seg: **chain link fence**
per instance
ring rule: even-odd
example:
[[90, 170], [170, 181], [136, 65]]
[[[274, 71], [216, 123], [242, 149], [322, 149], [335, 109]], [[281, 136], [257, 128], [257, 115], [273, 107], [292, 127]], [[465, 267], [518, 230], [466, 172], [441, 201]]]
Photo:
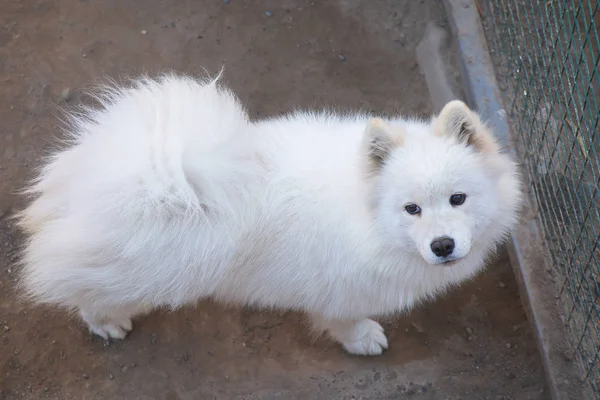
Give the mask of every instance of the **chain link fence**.
[[600, 124], [600, 0], [479, 0], [477, 4], [484, 26], [508, 113], [517, 141], [516, 145], [526, 171], [530, 193], [536, 206], [546, 243], [552, 260], [554, 277], [560, 293], [560, 301], [564, 307], [564, 320], [569, 329], [574, 349], [582, 365], [583, 377], [589, 388], [590, 397], [600, 398], [600, 192]]

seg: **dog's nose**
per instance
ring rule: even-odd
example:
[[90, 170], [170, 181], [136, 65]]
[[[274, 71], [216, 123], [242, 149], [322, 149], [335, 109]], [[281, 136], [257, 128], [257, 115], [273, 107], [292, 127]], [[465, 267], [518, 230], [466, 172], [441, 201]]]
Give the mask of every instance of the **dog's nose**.
[[455, 243], [453, 239], [447, 236], [443, 236], [445, 237], [440, 237], [433, 240], [430, 246], [432, 251], [436, 256], [441, 257], [446, 257], [452, 254], [455, 247]]

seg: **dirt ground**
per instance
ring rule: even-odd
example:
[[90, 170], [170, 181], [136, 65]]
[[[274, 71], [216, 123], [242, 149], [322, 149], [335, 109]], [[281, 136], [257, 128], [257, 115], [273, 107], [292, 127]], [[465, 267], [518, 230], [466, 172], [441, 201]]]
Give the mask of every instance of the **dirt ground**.
[[134, 331], [125, 341], [108, 344], [90, 335], [77, 321], [54, 309], [33, 309], [15, 299], [15, 262], [21, 239], [7, 219], [24, 203], [15, 194], [59, 131], [60, 109], [80, 102], [80, 91], [104, 76], [119, 77], [169, 69], [190, 73], [214, 72], [225, 63], [225, 78], [257, 118], [301, 107], [323, 106], [391, 113], [430, 115], [432, 104], [413, 52], [429, 20], [445, 25], [442, 5], [436, 1], [388, 0], [275, 1], [209, 0], [164, 1], [160, 0], [1, 0], [0, 15], [0, 399], [514, 399], [546, 399], [542, 369], [504, 250], [485, 274], [435, 302], [385, 323], [391, 348], [381, 357], [365, 358], [346, 355], [339, 346], [325, 339], [309, 344], [301, 314], [224, 308], [209, 302], [171, 314], [159, 312], [134, 321]]

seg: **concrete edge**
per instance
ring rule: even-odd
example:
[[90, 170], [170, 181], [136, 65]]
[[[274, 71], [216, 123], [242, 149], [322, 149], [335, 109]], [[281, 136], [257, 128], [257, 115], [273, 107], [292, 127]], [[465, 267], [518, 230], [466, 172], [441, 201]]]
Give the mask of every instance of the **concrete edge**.
[[[507, 244], [510, 260], [519, 288], [520, 296], [531, 323], [541, 356], [547, 379], [547, 383], [552, 399], [585, 399], [585, 394], [582, 388], [581, 371], [580, 366], [574, 359], [572, 347], [565, 324], [562, 318], [563, 310], [558, 300], [558, 291], [552, 276], [550, 261], [544, 257], [546, 245], [541, 237], [531, 199], [527, 197], [520, 224], [510, 238]], [[493, 128], [498, 139], [513, 156], [517, 155], [503, 103], [496, 81], [494, 68], [490, 56], [475, 0], [443, 0], [452, 32], [458, 45], [460, 70], [469, 106], [473, 107]]]

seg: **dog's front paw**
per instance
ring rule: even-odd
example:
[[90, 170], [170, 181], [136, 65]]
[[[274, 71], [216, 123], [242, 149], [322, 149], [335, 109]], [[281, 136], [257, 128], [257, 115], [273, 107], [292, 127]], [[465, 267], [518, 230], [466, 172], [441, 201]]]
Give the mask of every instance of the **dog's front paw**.
[[382, 326], [378, 323], [369, 319], [365, 319], [356, 324], [354, 328], [355, 330], [354, 335], [355, 340], [342, 342], [343, 347], [348, 353], [358, 355], [378, 355], [382, 354], [383, 350], [388, 348], [388, 342]]

